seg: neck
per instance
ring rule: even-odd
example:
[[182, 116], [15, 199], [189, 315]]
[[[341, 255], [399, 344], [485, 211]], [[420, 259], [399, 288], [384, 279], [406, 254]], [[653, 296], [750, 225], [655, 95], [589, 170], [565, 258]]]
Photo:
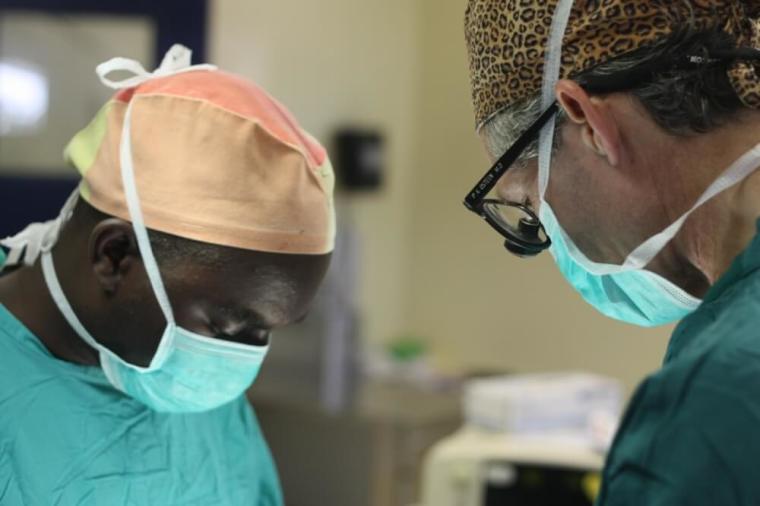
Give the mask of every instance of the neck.
[[[688, 264], [687, 274], [692, 280], [692, 286], [701, 284], [703, 288], [689, 291], [700, 296], [728, 270], [736, 257], [745, 250], [756, 234], [756, 223], [760, 215], [760, 170], [751, 175], [707, 202], [688, 219], [682, 231], [673, 243], [674, 257], [678, 257], [681, 264]], [[673, 213], [675, 219], [686, 209], [692, 206], [696, 199], [736, 160], [760, 142], [760, 112], [747, 112], [730, 125], [719, 129], [715, 134], [702, 135], [677, 141], [678, 145], [672, 152], [682, 154], [681, 159], [672, 165], [683, 169], [679, 183], [684, 201], [674, 203], [678, 210]], [[760, 168], [760, 159], [755, 163]]]
[[84, 343], [65, 320], [52, 299], [45, 283], [39, 260], [33, 266], [20, 268], [0, 277], [0, 302], [39, 339], [52, 355], [61, 360], [82, 365], [97, 365], [99, 361], [96, 352]]
[[742, 182], [727, 191], [723, 199], [725, 216], [724, 221], [728, 224], [723, 234], [722, 247], [716, 247], [716, 253], [711, 266], [712, 270], [711, 274], [716, 279], [726, 272], [735, 258], [744, 251], [757, 234], [757, 222], [760, 217], [760, 160], [758, 159], [756, 172]]

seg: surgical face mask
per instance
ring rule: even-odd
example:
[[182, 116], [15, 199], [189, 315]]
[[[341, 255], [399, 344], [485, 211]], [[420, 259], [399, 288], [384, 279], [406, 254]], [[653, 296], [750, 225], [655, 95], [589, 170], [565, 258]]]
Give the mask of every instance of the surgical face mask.
[[552, 239], [551, 253], [562, 275], [581, 295], [590, 304], [606, 316], [629, 323], [644, 326], [655, 326], [679, 320], [697, 308], [700, 301], [659, 275], [643, 269], [617, 272], [606, 274], [596, 274], [585, 268], [577, 261], [572, 249], [568, 245], [571, 241], [559, 224], [550, 207], [545, 211], [542, 203], [541, 221], [547, 233]]
[[[726, 170], [702, 195], [693, 207], [663, 231], [648, 239], [630, 253], [622, 265], [593, 262], [577, 247], [561, 225], [545, 196], [549, 181], [555, 120], [551, 119], [541, 132], [539, 142], [539, 172], [538, 179], [540, 202], [539, 218], [552, 241], [551, 252], [559, 269], [567, 281], [582, 295], [585, 300], [605, 315], [626, 322], [643, 326], [655, 326], [680, 320], [695, 310], [702, 302], [665, 278], [645, 268], [679, 232], [688, 217], [698, 208], [713, 197], [749, 176], [760, 164], [760, 143], [746, 153]], [[562, 42], [572, 6], [573, 0], [560, 0], [555, 11], [546, 56], [542, 94], [543, 107], [548, 107], [554, 100], [554, 88], [559, 76]]]
[[[52, 254], [45, 250], [42, 254], [43, 274], [52, 298], [65, 318], [82, 339], [99, 352], [100, 364], [107, 378], [113, 386], [157, 411], [166, 412], [196, 412], [210, 410], [238, 398], [256, 378], [268, 350], [268, 346], [251, 346], [207, 337], [184, 329], [172, 321], [168, 321], [155, 356], [148, 367], [139, 367], [129, 363], [95, 340], [81, 323], [67, 300], [56, 275]], [[146, 270], [155, 269], [155, 263], [151, 268], [146, 261]]]
[[[130, 135], [132, 103], [125, 113], [120, 149], [121, 175], [129, 211], [141, 256], [155, 296], [167, 322], [156, 352], [148, 366], [142, 367], [129, 363], [95, 340], [79, 320], [61, 288], [56, 273], [51, 250], [63, 225], [69, 218], [76, 202], [76, 192], [65, 205], [58, 219], [48, 223], [32, 225], [19, 235], [2, 243], [11, 249], [9, 260], [18, 263], [23, 253], [23, 262], [30, 266], [41, 253], [43, 274], [52, 297], [64, 317], [81, 338], [99, 352], [101, 366], [108, 380], [118, 389], [157, 411], [168, 412], [195, 412], [213, 409], [238, 398], [256, 378], [269, 346], [251, 346], [210, 338], [184, 329], [177, 325], [150, 243], [144, 222], [134, 175]], [[187, 49], [175, 46], [170, 51], [156, 74], [135, 71], [136, 62], [115, 58], [97, 68], [102, 81], [114, 88], [131, 87], [156, 75], [164, 75], [196, 69], [189, 66], [190, 55]], [[105, 75], [114, 70], [132, 71], [138, 76], [116, 83], [106, 80]]]

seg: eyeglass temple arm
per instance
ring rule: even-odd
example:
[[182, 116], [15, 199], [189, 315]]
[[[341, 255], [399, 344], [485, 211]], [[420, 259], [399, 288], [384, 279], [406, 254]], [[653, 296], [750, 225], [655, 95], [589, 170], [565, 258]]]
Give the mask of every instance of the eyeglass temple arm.
[[[480, 205], [485, 196], [491, 191], [503, 175], [529, 145], [538, 135], [541, 129], [558, 110], [558, 105], [555, 101], [500, 158], [467, 195], [464, 202], [466, 207], [475, 212], [480, 212]], [[616, 76], [582, 77], [579, 83], [588, 91], [598, 93], [606, 93], [627, 89], [636, 84], [644, 78], [649, 77], [663, 66], [662, 62], [658, 61]], [[711, 63], [710, 58], [725, 62], [736, 60], [760, 61], [760, 49], [746, 47], [723, 50], [712, 50], [707, 59], [688, 55], [681, 63], [689, 66], [702, 65]], [[673, 68], [673, 62], [665, 59], [666, 68]]]
[[543, 127], [558, 110], [558, 105], [555, 101], [549, 108], [542, 113], [539, 117], [517, 140], [498, 160], [492, 167], [467, 195], [464, 204], [470, 210], [477, 211], [480, 203], [488, 193], [492, 190], [499, 180], [507, 170], [520, 156], [530, 144], [536, 138]]

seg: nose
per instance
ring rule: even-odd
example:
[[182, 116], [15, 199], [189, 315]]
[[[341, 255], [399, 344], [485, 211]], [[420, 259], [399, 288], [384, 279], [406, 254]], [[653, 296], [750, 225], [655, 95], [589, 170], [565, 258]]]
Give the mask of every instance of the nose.
[[530, 161], [520, 166], [516, 166], [507, 171], [497, 183], [495, 189], [499, 198], [506, 201], [522, 203], [529, 202], [534, 211], [537, 211], [538, 199], [537, 174], [537, 163], [534, 161]]

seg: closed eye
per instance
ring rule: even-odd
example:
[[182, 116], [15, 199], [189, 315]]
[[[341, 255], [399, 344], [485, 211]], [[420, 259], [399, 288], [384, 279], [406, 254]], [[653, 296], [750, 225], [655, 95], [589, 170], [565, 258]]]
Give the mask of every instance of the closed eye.
[[271, 331], [272, 330], [250, 322], [218, 322], [210, 321], [207, 326], [210, 335], [217, 339], [226, 341], [259, 346], [268, 344]]
[[269, 344], [271, 333], [272, 332], [268, 330], [259, 329], [254, 331], [245, 331], [232, 334], [223, 332], [214, 334], [214, 338], [230, 342], [258, 346], [264, 346]]

